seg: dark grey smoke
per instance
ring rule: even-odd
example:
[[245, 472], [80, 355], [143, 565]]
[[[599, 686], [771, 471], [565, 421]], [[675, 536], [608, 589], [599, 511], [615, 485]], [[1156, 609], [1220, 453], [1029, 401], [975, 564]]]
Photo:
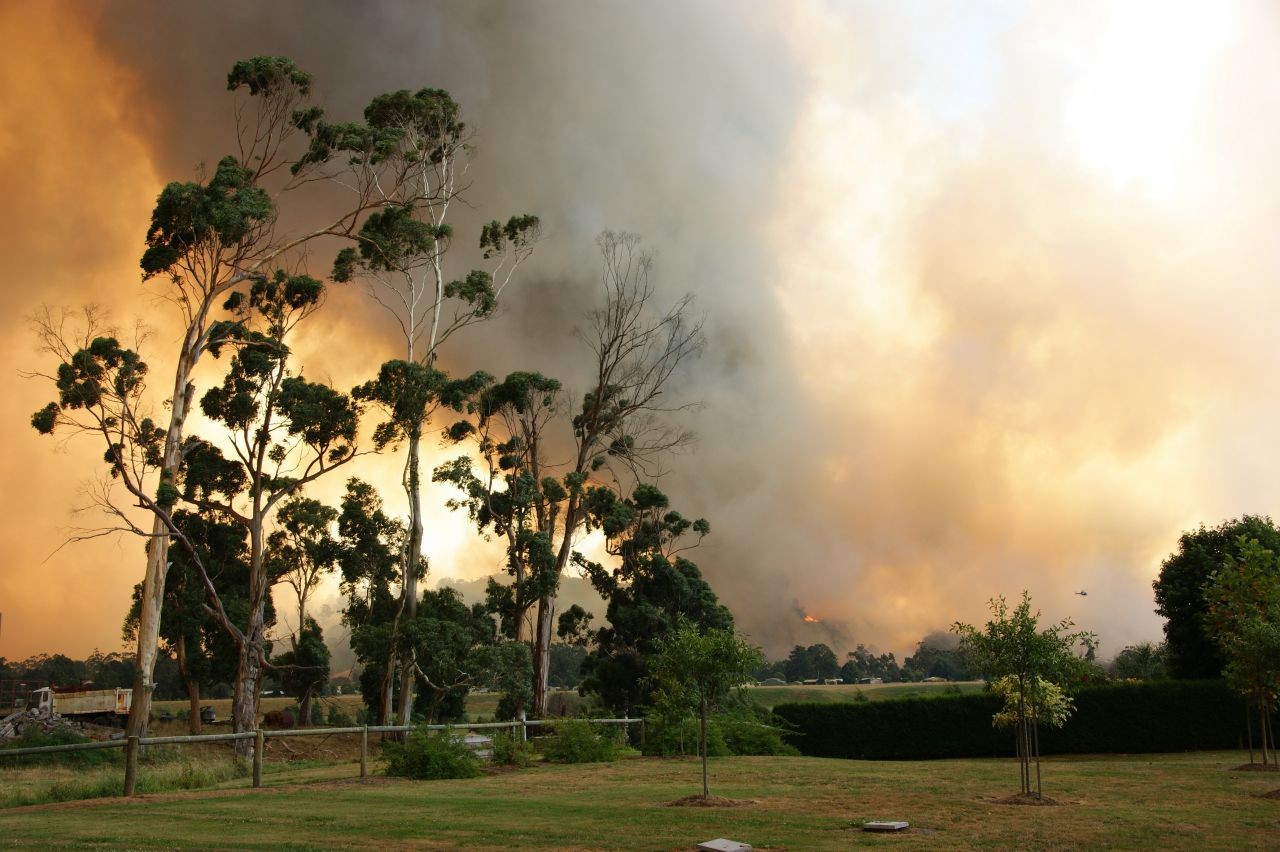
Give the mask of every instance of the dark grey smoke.
[[[477, 133], [478, 155], [471, 173], [471, 222], [528, 211], [543, 217], [545, 240], [499, 319], [469, 336], [445, 356], [457, 369], [538, 369], [580, 389], [582, 359], [572, 332], [596, 292], [598, 260], [592, 240], [602, 228], [637, 231], [658, 254], [657, 279], [665, 300], [692, 291], [706, 320], [708, 348], [677, 389], [683, 398], [703, 404], [686, 422], [700, 437], [696, 447], [671, 461], [661, 483], [681, 511], [710, 519], [714, 533], [694, 556], [744, 629], [774, 650], [833, 630], [808, 631], [781, 601], [792, 600], [787, 576], [810, 562], [789, 526], [805, 511], [796, 473], [805, 467], [793, 452], [813, 426], [802, 421], [808, 408], [794, 389], [790, 344], [771, 287], [777, 272], [760, 238], [784, 188], [775, 183], [798, 110], [801, 82], [763, 3], [367, 3], [182, 3], [161, 8], [140, 2], [113, 4], [99, 22], [101, 37], [123, 61], [137, 68], [151, 100], [138, 106], [162, 175], [187, 176], [195, 163], [217, 158], [228, 142], [229, 103], [221, 82], [234, 59], [263, 52], [289, 55], [315, 75], [318, 95], [334, 117], [355, 116], [371, 95], [394, 88], [442, 87], [454, 94]], [[368, 320], [350, 329], [352, 356], [372, 366], [395, 353], [393, 335], [379, 351], [380, 319], [358, 299], [342, 299], [343, 306]]]

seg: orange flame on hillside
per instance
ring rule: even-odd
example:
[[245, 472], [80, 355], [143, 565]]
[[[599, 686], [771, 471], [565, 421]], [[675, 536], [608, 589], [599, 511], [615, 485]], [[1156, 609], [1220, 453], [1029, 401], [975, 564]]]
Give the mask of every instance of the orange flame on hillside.
[[803, 621], [807, 623], [821, 623], [822, 620], [807, 614], [803, 615]]

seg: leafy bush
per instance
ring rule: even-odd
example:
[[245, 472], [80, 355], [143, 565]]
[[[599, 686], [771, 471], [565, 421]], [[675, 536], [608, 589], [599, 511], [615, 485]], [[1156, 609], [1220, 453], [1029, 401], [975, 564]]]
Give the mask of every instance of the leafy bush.
[[523, 741], [518, 733], [512, 732], [500, 732], [494, 735], [492, 742], [492, 759], [495, 764], [522, 767], [528, 766], [532, 761], [532, 750], [530, 745], [527, 741]]
[[587, 720], [567, 720], [556, 725], [554, 733], [543, 742], [543, 753], [549, 761], [560, 763], [577, 763], [608, 762], [616, 759], [618, 755], [618, 747], [613, 737], [608, 735], [601, 736]]
[[[1000, 697], [989, 693], [913, 698], [853, 704], [781, 704], [774, 712], [796, 729], [787, 737], [804, 755], [864, 759], [919, 759], [1013, 755], [1014, 736], [993, 727], [992, 718], [1003, 707]], [[1061, 729], [1040, 729], [1041, 753], [1142, 753], [1234, 748], [1243, 745], [1243, 701], [1220, 681], [1153, 681], [1084, 687], [1073, 695], [1076, 711]]]
[[333, 703], [328, 706], [327, 724], [332, 727], [352, 727], [355, 723], [349, 714], [342, 710], [338, 703]]
[[393, 776], [420, 779], [445, 779], [478, 777], [481, 773], [479, 760], [460, 736], [447, 732], [441, 732], [435, 736], [423, 731], [417, 731], [410, 734], [404, 743], [387, 742], [383, 746], [383, 754], [387, 762], [386, 774]]
[[[679, 719], [666, 719], [658, 717], [647, 722], [643, 750], [644, 755], [670, 756], [681, 755], [696, 755], [698, 751], [698, 719], [690, 717]], [[707, 733], [708, 755], [717, 757], [731, 754], [717, 716], [709, 720]]]
[[784, 741], [782, 729], [770, 723], [772, 719], [760, 720], [752, 718], [729, 717], [720, 721], [724, 742], [731, 754], [744, 755], [796, 756], [801, 754], [796, 747]]

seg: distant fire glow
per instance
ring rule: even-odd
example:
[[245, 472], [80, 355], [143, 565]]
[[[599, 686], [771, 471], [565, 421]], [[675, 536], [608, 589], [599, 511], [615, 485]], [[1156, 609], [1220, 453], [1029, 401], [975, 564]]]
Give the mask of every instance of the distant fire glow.
[[807, 623], [821, 623], [822, 619], [816, 618], [807, 614], [803, 616], [803, 621]]

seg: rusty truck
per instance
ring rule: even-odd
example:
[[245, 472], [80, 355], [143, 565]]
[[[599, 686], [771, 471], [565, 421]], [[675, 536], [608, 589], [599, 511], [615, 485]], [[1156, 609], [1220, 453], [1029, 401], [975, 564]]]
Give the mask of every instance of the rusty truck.
[[121, 724], [128, 715], [131, 707], [132, 689], [121, 688], [101, 689], [43, 687], [31, 692], [27, 704], [28, 710], [35, 710], [43, 715], [57, 715], [102, 724]]

